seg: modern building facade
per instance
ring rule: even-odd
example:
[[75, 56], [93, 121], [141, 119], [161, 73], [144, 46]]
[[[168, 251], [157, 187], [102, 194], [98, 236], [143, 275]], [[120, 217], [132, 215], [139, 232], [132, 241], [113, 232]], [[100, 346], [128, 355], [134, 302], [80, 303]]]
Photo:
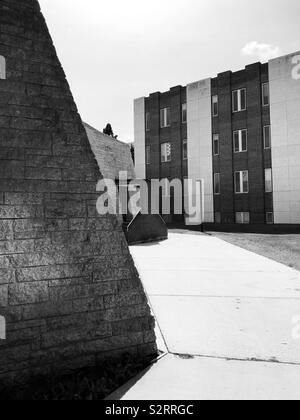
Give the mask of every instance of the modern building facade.
[[[148, 179], [183, 179], [202, 180], [204, 187], [204, 213], [202, 219], [203, 223], [260, 225], [269, 224], [300, 224], [300, 52], [274, 59], [265, 64], [255, 63], [238, 72], [227, 71], [215, 77], [192, 83], [185, 87], [178, 86], [165, 93], [153, 93], [148, 97], [135, 100], [135, 137], [136, 173], [138, 177]], [[169, 221], [184, 221], [184, 215], [170, 217]]]

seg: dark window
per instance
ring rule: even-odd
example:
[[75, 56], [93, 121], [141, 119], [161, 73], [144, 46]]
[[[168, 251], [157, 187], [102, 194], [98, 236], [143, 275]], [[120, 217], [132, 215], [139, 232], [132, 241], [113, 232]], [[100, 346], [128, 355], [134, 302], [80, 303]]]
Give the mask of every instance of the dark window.
[[232, 100], [233, 112], [238, 112], [246, 110], [246, 89], [242, 89], [234, 91], [233, 90], [232, 96]]
[[220, 173], [215, 173], [214, 176], [214, 193], [215, 195], [219, 195], [221, 191], [220, 177]]
[[218, 95], [214, 95], [212, 98], [212, 111], [213, 117], [217, 117], [219, 112]]
[[235, 193], [238, 194], [245, 194], [249, 192], [249, 180], [248, 171], [237, 171], [239, 172], [235, 172]]
[[269, 106], [270, 102], [270, 96], [269, 87], [269, 83], [264, 83], [262, 86], [262, 102], [263, 106]]
[[237, 153], [242, 152], [246, 152], [247, 150], [247, 130], [238, 130], [233, 133], [234, 148], [234, 152]]
[[271, 126], [267, 125], [269, 126], [264, 126], [264, 148], [266, 149], [270, 149], [271, 147]]
[[184, 140], [183, 141], [183, 160], [187, 160], [188, 158], [188, 143], [186, 139]]
[[240, 92], [241, 102], [241, 111], [246, 110], [246, 89], [242, 89]]
[[165, 128], [170, 126], [170, 108], [163, 108], [165, 109], [161, 109], [160, 116], [160, 118], [161, 128]]
[[214, 134], [213, 137], [213, 152], [215, 156], [218, 156], [220, 153], [220, 147], [219, 134]]
[[182, 107], [182, 122], [183, 124], [187, 123], [187, 104], [183, 104]]

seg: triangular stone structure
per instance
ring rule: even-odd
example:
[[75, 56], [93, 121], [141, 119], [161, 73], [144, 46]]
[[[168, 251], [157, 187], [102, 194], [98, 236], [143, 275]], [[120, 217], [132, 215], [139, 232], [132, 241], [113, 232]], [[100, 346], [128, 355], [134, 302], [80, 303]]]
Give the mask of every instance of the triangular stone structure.
[[81, 120], [40, 9], [37, 0], [0, 0], [0, 233], [0, 321], [6, 320], [6, 339], [0, 338], [0, 380], [21, 379], [38, 374], [96, 364], [98, 360], [129, 352], [145, 356], [156, 353], [155, 336], [153, 330], [153, 321], [141, 283], [130, 254], [120, 224], [114, 216], [100, 217], [95, 214], [96, 184], [100, 177], [99, 169], [93, 155]]

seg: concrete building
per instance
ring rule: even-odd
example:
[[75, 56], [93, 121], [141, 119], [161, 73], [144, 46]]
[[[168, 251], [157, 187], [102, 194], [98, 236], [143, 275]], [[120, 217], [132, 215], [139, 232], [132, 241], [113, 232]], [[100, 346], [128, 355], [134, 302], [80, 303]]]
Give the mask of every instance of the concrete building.
[[[192, 83], [185, 87], [175, 87], [164, 93], [155, 92], [148, 97], [135, 100], [135, 137], [136, 173], [138, 177], [149, 179], [182, 179], [203, 180], [204, 190], [204, 209], [201, 221], [206, 224], [238, 225], [243, 224], [255, 226], [300, 224], [300, 51], [293, 54], [274, 59], [265, 64], [257, 63], [247, 66], [243, 70], [235, 72], [228, 71], [220, 74], [216, 77]], [[168, 222], [185, 222], [184, 214], [170, 216]]]

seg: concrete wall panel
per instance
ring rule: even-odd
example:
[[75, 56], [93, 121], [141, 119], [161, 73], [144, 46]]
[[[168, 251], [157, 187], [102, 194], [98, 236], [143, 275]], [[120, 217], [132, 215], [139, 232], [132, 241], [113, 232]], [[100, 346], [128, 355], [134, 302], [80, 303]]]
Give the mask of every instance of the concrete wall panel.
[[211, 79], [206, 79], [187, 86], [187, 104], [188, 126], [188, 177], [194, 181], [204, 179], [204, 210], [203, 221], [209, 223], [214, 221], [213, 192], [213, 170], [212, 147], [212, 131], [211, 108]]
[[299, 175], [300, 157], [300, 81], [297, 76], [296, 67], [297, 57], [300, 57], [300, 53], [296, 53], [269, 61], [270, 103], [272, 134], [272, 160], [274, 183], [274, 215], [275, 223], [300, 223], [300, 202], [297, 198], [300, 192], [300, 179]]

